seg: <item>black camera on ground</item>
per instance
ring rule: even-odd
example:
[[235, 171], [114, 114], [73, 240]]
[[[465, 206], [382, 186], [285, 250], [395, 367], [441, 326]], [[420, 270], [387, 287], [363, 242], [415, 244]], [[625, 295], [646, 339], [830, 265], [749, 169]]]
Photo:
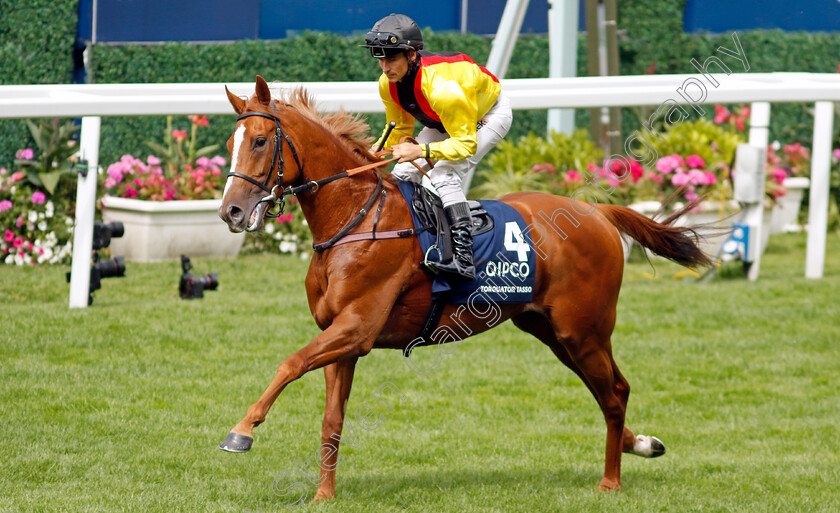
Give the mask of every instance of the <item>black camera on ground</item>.
[[[98, 250], [109, 247], [112, 238], [118, 238], [124, 236], [124, 225], [120, 222], [115, 222], [105, 223], [95, 220], [92, 245], [93, 255], [93, 261], [90, 272], [88, 305], [92, 305], [93, 301], [93, 292], [101, 288], [101, 280], [105, 278], [118, 277], [124, 277], [126, 268], [123, 255], [105, 260], [100, 260], [99, 254]], [[69, 283], [71, 279], [71, 273], [67, 272], [66, 277]]]
[[181, 255], [182, 269], [183, 273], [181, 277], [179, 288], [180, 297], [183, 299], [188, 299], [203, 298], [203, 294], [204, 290], [216, 290], [218, 286], [218, 273], [211, 273], [201, 276], [195, 276], [189, 272], [192, 268], [189, 257], [185, 255]]
[[117, 257], [105, 260], [98, 261], [91, 267], [90, 284], [90, 293], [101, 288], [101, 280], [105, 278], [118, 277], [124, 277], [126, 269], [123, 256], [117, 256]]
[[123, 223], [117, 221], [108, 223], [104, 223], [99, 221], [94, 221], [94, 231], [92, 249], [96, 250], [108, 247], [110, 244], [112, 238], [121, 238], [124, 234], [124, 227]]

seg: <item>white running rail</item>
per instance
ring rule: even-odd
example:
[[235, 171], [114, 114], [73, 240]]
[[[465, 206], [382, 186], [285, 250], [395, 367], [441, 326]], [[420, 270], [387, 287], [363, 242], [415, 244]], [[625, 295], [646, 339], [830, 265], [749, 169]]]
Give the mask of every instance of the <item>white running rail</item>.
[[[701, 74], [688, 75], [662, 75], [502, 80], [502, 87], [515, 109], [574, 108], [678, 104], [692, 116], [713, 113], [711, 103], [756, 103], [815, 102], [815, 127], [812, 157], [809, 230], [805, 275], [809, 278], [821, 278], [824, 270], [829, 171], [834, 112], [833, 102], [840, 102], [840, 74], [784, 73]], [[0, 118], [82, 117], [82, 138], [79, 150], [94, 168], [98, 165], [99, 116], [163, 115], [174, 114], [233, 114], [223, 89], [225, 85], [238, 96], [251, 96], [255, 84], [243, 83], [10, 85], [0, 86]], [[322, 111], [383, 112], [375, 82], [311, 82], [307, 83], [275, 83], [270, 86], [277, 92], [303, 86], [314, 96]], [[70, 307], [86, 307], [89, 276], [90, 235], [87, 230], [92, 230], [95, 181], [92, 173], [88, 178], [80, 178], [76, 204], [86, 206], [77, 210], [70, 301]]]

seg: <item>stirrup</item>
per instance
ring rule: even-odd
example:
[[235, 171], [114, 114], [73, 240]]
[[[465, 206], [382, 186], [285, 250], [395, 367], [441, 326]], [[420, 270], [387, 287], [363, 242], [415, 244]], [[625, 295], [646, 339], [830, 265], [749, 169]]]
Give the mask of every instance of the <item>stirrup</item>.
[[436, 252], [438, 254], [438, 258], [442, 258], [442, 253], [436, 244], [432, 244], [426, 251], [424, 255], [424, 259], [423, 263], [429, 270], [435, 274], [438, 274], [439, 272], [436, 266], [439, 262], [429, 260], [429, 256], [432, 251]]

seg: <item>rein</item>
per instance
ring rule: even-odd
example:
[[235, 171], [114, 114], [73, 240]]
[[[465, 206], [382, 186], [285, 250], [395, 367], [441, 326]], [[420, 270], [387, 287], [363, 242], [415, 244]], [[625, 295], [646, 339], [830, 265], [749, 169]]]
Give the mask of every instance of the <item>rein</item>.
[[[282, 188], [285, 162], [281, 136], [288, 144], [302, 177], [303, 167], [292, 141], [282, 128], [279, 118], [271, 114], [260, 112], [248, 112], [237, 116], [237, 122], [248, 117], [257, 116], [273, 120], [275, 124], [274, 145], [271, 166], [264, 183], [238, 172], [228, 172], [227, 177], [241, 178], [257, 186], [267, 193], [258, 203], [269, 202], [274, 203], [264, 215], [275, 219], [284, 213], [286, 196], [295, 195], [306, 192], [317, 192], [322, 186], [334, 181], [388, 165], [399, 158], [394, 157], [347, 170], [320, 180], [312, 181], [294, 187]], [[377, 238], [376, 226], [385, 200], [386, 193], [383, 184], [383, 177], [377, 173], [378, 181], [373, 194], [354, 219], [329, 240], [312, 244], [314, 251], [321, 252], [339, 243], [352, 242], [358, 240], [372, 240], [407, 237], [415, 233], [414, 229], [393, 230], [379, 233]], [[352, 229], [360, 223], [372, 207], [377, 197], [380, 197], [372, 232], [357, 235], [353, 240], [342, 241]], [[277, 183], [269, 189], [268, 184], [275, 167], [277, 171]], [[378, 158], [392, 153], [390, 150], [375, 153]], [[429, 176], [416, 162], [411, 162], [422, 174]], [[412, 137], [402, 137], [401, 142], [407, 140], [416, 143]], [[426, 159], [429, 165], [434, 166], [430, 160]], [[274, 207], [278, 207], [274, 212], [270, 212]], [[277, 193], [279, 187], [282, 192]]]

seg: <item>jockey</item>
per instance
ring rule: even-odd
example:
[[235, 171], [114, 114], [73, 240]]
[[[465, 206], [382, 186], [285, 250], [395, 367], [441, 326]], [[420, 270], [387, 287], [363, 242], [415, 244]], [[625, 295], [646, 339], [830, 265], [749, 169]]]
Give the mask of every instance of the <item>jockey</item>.
[[[500, 80], [465, 54], [424, 52], [421, 30], [413, 20], [403, 14], [390, 14], [376, 23], [368, 34], [364, 45], [378, 61], [383, 73], [379, 80], [379, 91], [386, 110], [387, 119], [397, 124], [386, 141], [378, 140], [374, 148], [383, 142], [399, 160], [392, 173], [399, 179], [419, 183], [423, 176], [409, 161], [426, 158], [436, 161], [428, 176], [441, 198], [450, 226], [454, 251], [453, 259], [433, 265], [438, 272], [470, 279], [475, 277], [472, 249], [471, 216], [462, 184], [463, 180], [478, 163], [508, 132], [512, 119], [510, 103], [501, 93]], [[398, 144], [401, 137], [413, 135], [415, 119], [425, 126], [416, 137], [417, 144], [409, 142]]]

